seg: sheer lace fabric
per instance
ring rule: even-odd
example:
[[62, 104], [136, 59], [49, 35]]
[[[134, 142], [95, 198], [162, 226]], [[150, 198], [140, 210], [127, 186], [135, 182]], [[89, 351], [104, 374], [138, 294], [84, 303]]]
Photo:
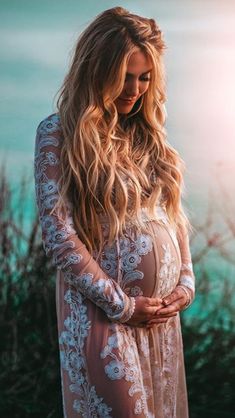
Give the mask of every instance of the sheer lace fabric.
[[[194, 277], [188, 238], [187, 234], [182, 234], [180, 241], [170, 226], [164, 207], [157, 206], [155, 216], [149, 217], [147, 208], [142, 208], [141, 215], [146, 227], [144, 232], [138, 232], [131, 225], [126, 228], [125, 236], [118, 239], [110, 246], [105, 242], [99, 257], [95, 254], [90, 254], [77, 235], [72, 221], [70, 202], [67, 202], [67, 212], [65, 217], [56, 211], [51, 213], [59, 197], [60, 159], [60, 152], [63, 139], [58, 114], [53, 114], [40, 123], [37, 132], [35, 151], [35, 178], [36, 194], [42, 232], [43, 245], [48, 256], [52, 257], [57, 269], [56, 295], [64, 416], [68, 418], [82, 417], [119, 418], [188, 418], [188, 412], [181, 330], [179, 315], [168, 320], [166, 324], [155, 326], [150, 330], [138, 327], [132, 327], [125, 324], [133, 308], [134, 297], [141, 295], [150, 297], [169, 295], [179, 283], [191, 291], [193, 301], [195, 289]], [[109, 225], [104, 224], [104, 239]]]

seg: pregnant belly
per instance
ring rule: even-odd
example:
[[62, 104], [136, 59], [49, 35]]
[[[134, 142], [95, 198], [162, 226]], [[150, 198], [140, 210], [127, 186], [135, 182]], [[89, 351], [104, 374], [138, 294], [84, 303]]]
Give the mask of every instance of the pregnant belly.
[[114, 245], [104, 247], [100, 264], [103, 269], [120, 284], [122, 288], [128, 295], [133, 296], [141, 295], [151, 297], [155, 296], [164, 297], [171, 293], [174, 289], [178, 282], [179, 278], [181, 262], [180, 255], [176, 239], [167, 225], [162, 225], [155, 221], [146, 223], [146, 231], [138, 232], [133, 229], [128, 229], [123, 237], [118, 240]]

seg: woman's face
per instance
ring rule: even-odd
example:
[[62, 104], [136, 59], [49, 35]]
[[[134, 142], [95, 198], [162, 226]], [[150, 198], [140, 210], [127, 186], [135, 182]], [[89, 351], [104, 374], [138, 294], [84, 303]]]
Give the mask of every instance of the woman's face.
[[147, 55], [143, 53], [140, 49], [139, 49], [132, 53], [128, 62], [126, 75], [124, 87], [119, 97], [115, 100], [115, 104], [117, 108], [118, 113], [123, 114], [128, 114], [132, 109], [137, 100], [146, 92], [149, 86], [151, 71], [152, 66], [150, 60]]

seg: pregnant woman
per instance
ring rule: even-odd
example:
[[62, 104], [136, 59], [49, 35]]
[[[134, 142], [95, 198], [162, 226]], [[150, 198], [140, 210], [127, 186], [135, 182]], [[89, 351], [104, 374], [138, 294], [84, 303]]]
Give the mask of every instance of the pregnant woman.
[[188, 237], [190, 225], [181, 203], [183, 179], [183, 162], [178, 153], [166, 140], [164, 104], [165, 100], [164, 69], [162, 58], [165, 47], [161, 32], [155, 21], [132, 14], [119, 6], [101, 13], [83, 32], [77, 42], [71, 66], [63, 84], [58, 101], [58, 111], [45, 119], [38, 125], [35, 153], [35, 182], [44, 249], [57, 268], [57, 309], [64, 416], [68, 418], [135, 418], [188, 418], [188, 411], [181, 330], [179, 312], [189, 306], [194, 297], [194, 279]]

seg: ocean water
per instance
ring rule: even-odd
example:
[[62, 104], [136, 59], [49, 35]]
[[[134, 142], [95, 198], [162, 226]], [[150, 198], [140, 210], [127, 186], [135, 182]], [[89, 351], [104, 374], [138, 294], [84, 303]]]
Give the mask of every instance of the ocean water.
[[[137, 13], [156, 19], [163, 32], [167, 48], [165, 55], [167, 86], [167, 100], [166, 107], [168, 116], [166, 126], [168, 134], [168, 141], [177, 148], [186, 163], [187, 171], [185, 177], [188, 194], [200, 200], [206, 198], [209, 190], [216, 182], [216, 176], [223, 177], [230, 188], [234, 187], [232, 180], [235, 170], [235, 148], [234, 141], [235, 121], [234, 117], [235, 103], [235, 85], [234, 81], [235, 65], [235, 4], [233, 0], [197, 0], [181, 0], [153, 1], [124, 1], [119, 4]], [[1, 97], [0, 102], [0, 147], [1, 159], [7, 162], [8, 173], [12, 180], [17, 180], [22, 169], [32, 170], [34, 139], [36, 127], [40, 121], [55, 110], [53, 101], [66, 73], [73, 48], [78, 35], [97, 13], [109, 7], [116, 5], [116, 1], [104, 1], [96, 2], [89, 0], [85, 2], [70, 0], [63, 2], [43, 0], [39, 3], [24, 0], [20, 2], [13, 0], [9, 2], [0, 2], [1, 15], [0, 76]]]
[[[235, 121], [235, 85], [234, 81], [235, 67], [235, 4], [233, 0], [169, 0], [133, 1], [119, 1], [119, 5], [139, 14], [155, 18], [163, 32], [167, 47], [165, 54], [167, 85], [167, 98], [166, 108], [168, 116], [166, 126], [169, 141], [179, 152], [186, 164], [184, 201], [197, 232], [197, 238], [192, 242], [193, 254], [196, 258], [209, 236], [200, 235], [199, 230], [204, 224], [204, 233], [207, 227], [210, 235], [222, 230], [226, 238], [222, 247], [224, 252], [231, 254], [226, 258], [218, 248], [213, 248], [203, 256], [203, 263], [207, 263], [210, 274], [209, 281], [213, 281], [215, 292], [221, 292], [221, 278], [223, 274], [234, 279], [234, 238], [230, 224], [227, 220], [228, 212], [231, 219], [235, 203], [235, 147], [234, 143]], [[34, 210], [33, 163], [34, 141], [36, 128], [40, 121], [55, 110], [55, 96], [66, 73], [77, 36], [96, 14], [103, 10], [117, 5], [116, 1], [86, 1], [68, 0], [64, 2], [55, 0], [35, 2], [28, 0], [11, 0], [11, 2], [0, 2], [1, 21], [0, 32], [0, 91], [0, 161], [4, 163], [15, 197], [23, 172], [30, 178], [26, 204], [27, 222], [25, 228], [29, 227]], [[206, 221], [213, 215], [213, 220], [212, 225], [207, 226]], [[218, 263], [218, 258], [225, 261]]]

